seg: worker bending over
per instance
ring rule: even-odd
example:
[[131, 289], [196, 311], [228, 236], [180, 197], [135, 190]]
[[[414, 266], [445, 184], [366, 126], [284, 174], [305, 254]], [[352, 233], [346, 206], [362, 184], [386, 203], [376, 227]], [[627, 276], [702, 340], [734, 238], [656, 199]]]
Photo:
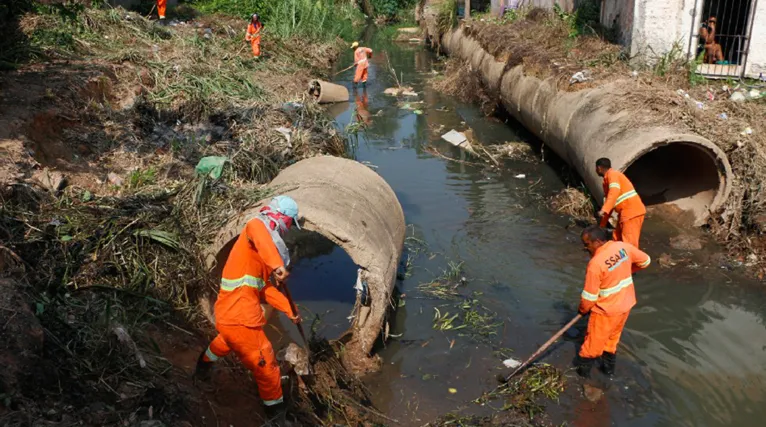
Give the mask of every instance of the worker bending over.
[[245, 40], [251, 43], [252, 51], [254, 58], [259, 58], [261, 54], [260, 41], [261, 43], [261, 32], [264, 26], [264, 24], [260, 21], [258, 13], [251, 14], [251, 21], [247, 29]]
[[607, 158], [601, 158], [596, 161], [596, 173], [603, 178], [603, 188], [605, 196], [604, 204], [598, 213], [601, 228], [606, 227], [613, 210], [619, 214], [618, 224], [613, 233], [613, 238], [630, 244], [638, 248], [641, 230], [646, 212], [645, 207], [633, 185], [623, 173], [611, 168], [611, 161]]
[[366, 84], [368, 77], [368, 69], [369, 63], [368, 58], [372, 56], [373, 51], [369, 48], [359, 46], [359, 42], [353, 42], [350, 48], [354, 49], [354, 60], [356, 67], [353, 83], [355, 85], [359, 83]]
[[620, 337], [631, 309], [636, 303], [635, 289], [633, 283], [632, 272], [650, 266], [650, 256], [628, 243], [609, 240], [607, 231], [593, 224], [581, 233], [582, 243], [592, 257], [587, 266], [585, 282], [578, 311], [583, 315], [590, 314], [585, 340], [580, 350], [575, 364], [579, 375], [589, 377], [592, 366], [600, 356], [602, 361], [601, 370], [608, 375], [613, 375], [616, 363], [616, 352]]
[[[213, 363], [233, 351], [254, 376], [259, 395], [264, 403], [267, 417], [281, 423], [285, 416], [280, 370], [272, 346], [264, 332], [263, 327], [267, 321], [260, 303], [265, 302], [284, 313], [295, 323], [301, 322], [300, 316], [291, 310], [288, 300], [276, 287], [289, 276], [286, 267], [290, 260], [282, 236], [294, 225], [298, 227], [298, 207], [295, 201], [287, 196], [277, 196], [255, 217], [247, 223], [233, 246], [223, 269], [219, 295], [214, 309], [216, 327], [218, 334], [199, 358], [194, 375], [196, 379], [209, 380]], [[272, 273], [276, 279], [276, 284], [270, 280]]]

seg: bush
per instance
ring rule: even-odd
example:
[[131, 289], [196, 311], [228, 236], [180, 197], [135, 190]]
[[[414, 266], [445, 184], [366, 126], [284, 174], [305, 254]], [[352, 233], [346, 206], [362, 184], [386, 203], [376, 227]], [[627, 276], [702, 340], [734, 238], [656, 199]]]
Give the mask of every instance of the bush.
[[284, 0], [278, 1], [256, 0], [196, 0], [194, 5], [204, 12], [218, 12], [241, 17], [246, 19], [253, 13], [258, 13], [265, 25], [266, 30], [271, 33], [283, 38], [289, 38], [295, 36], [302, 36], [322, 40], [328, 40], [338, 36], [349, 39], [353, 37], [354, 23], [362, 19], [361, 12], [355, 7], [354, 2], [338, 0]]

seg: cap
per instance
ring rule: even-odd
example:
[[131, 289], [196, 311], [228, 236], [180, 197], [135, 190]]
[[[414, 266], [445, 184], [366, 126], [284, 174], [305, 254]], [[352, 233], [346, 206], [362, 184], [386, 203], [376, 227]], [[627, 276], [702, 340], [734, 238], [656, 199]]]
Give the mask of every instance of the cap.
[[257, 13], [253, 13], [251, 16], [251, 20], [254, 19], [259, 19], [259, 15]]
[[298, 229], [301, 229], [300, 225], [298, 221], [298, 206], [294, 199], [288, 196], [281, 195], [273, 198], [270, 205], [274, 210], [289, 217], [293, 219], [293, 222]]
[[359, 45], [360, 44], [356, 41], [354, 41], [351, 46], [351, 48], [357, 48]]

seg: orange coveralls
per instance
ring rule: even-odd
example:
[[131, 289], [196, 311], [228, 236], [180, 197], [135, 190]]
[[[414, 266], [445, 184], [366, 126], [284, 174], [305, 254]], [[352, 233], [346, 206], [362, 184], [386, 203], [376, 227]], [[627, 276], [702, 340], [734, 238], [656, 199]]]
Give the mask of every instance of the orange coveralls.
[[355, 74], [354, 78], [353, 83], [366, 82], [368, 77], [368, 68], [369, 64], [368, 57], [372, 53], [372, 49], [361, 46], [355, 49], [354, 55], [354, 59], [356, 66]]
[[283, 402], [280, 371], [273, 348], [262, 328], [267, 323], [261, 305], [262, 300], [291, 317], [295, 316], [286, 297], [268, 280], [273, 270], [283, 266], [283, 262], [268, 230], [262, 221], [256, 218], [249, 221], [233, 246], [223, 270], [220, 290], [215, 307], [216, 327], [218, 334], [207, 349], [203, 360], [213, 362], [233, 351], [253, 374], [258, 387], [259, 394], [267, 407]]
[[648, 267], [651, 261], [649, 256], [629, 243], [614, 241], [609, 241], [599, 248], [588, 263], [584, 288], [579, 309], [579, 313], [590, 313], [586, 336], [579, 353], [581, 358], [595, 358], [601, 356], [604, 351], [615, 353], [623, 329], [631, 309], [636, 303], [635, 291], [631, 272]]
[[157, 0], [157, 7], [158, 15], [159, 19], [165, 19], [166, 13], [166, 6], [167, 0]]
[[249, 41], [251, 44], [253, 56], [257, 58], [261, 55], [261, 51], [260, 46], [261, 38], [260, 33], [264, 25], [259, 21], [254, 25], [251, 21], [247, 29], [246, 37], [246, 41]]
[[636, 192], [633, 185], [624, 174], [614, 169], [609, 169], [604, 176], [603, 187], [605, 199], [602, 210], [607, 213], [601, 221], [601, 228], [606, 226], [613, 209], [617, 211], [619, 218], [618, 225], [613, 234], [614, 239], [629, 243], [638, 248], [641, 230], [645, 215], [647, 210]]

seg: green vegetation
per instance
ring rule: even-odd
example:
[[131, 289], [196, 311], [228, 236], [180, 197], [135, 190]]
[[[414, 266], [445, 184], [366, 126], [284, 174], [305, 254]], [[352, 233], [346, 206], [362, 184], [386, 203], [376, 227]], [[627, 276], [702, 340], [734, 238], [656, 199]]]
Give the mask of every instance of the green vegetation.
[[441, 299], [456, 299], [459, 295], [458, 288], [465, 283], [462, 277], [462, 270], [463, 262], [458, 263], [450, 261], [447, 269], [443, 270], [442, 275], [438, 277], [429, 283], [421, 284], [417, 287], [422, 293], [430, 297]]
[[353, 1], [345, 0], [282, 0], [278, 1], [260, 0], [197, 0], [193, 3], [201, 12], [214, 13], [222, 13], [247, 19], [254, 13], [258, 13], [265, 25], [264, 34], [270, 33], [279, 37], [286, 39], [294, 37], [308, 37], [315, 40], [326, 41], [339, 37], [349, 40], [354, 37], [354, 25], [362, 20], [363, 16]]
[[403, 21], [401, 20], [409, 21], [409, 16], [418, 2], [418, 0], [370, 0], [376, 15], [384, 17], [390, 20]]

